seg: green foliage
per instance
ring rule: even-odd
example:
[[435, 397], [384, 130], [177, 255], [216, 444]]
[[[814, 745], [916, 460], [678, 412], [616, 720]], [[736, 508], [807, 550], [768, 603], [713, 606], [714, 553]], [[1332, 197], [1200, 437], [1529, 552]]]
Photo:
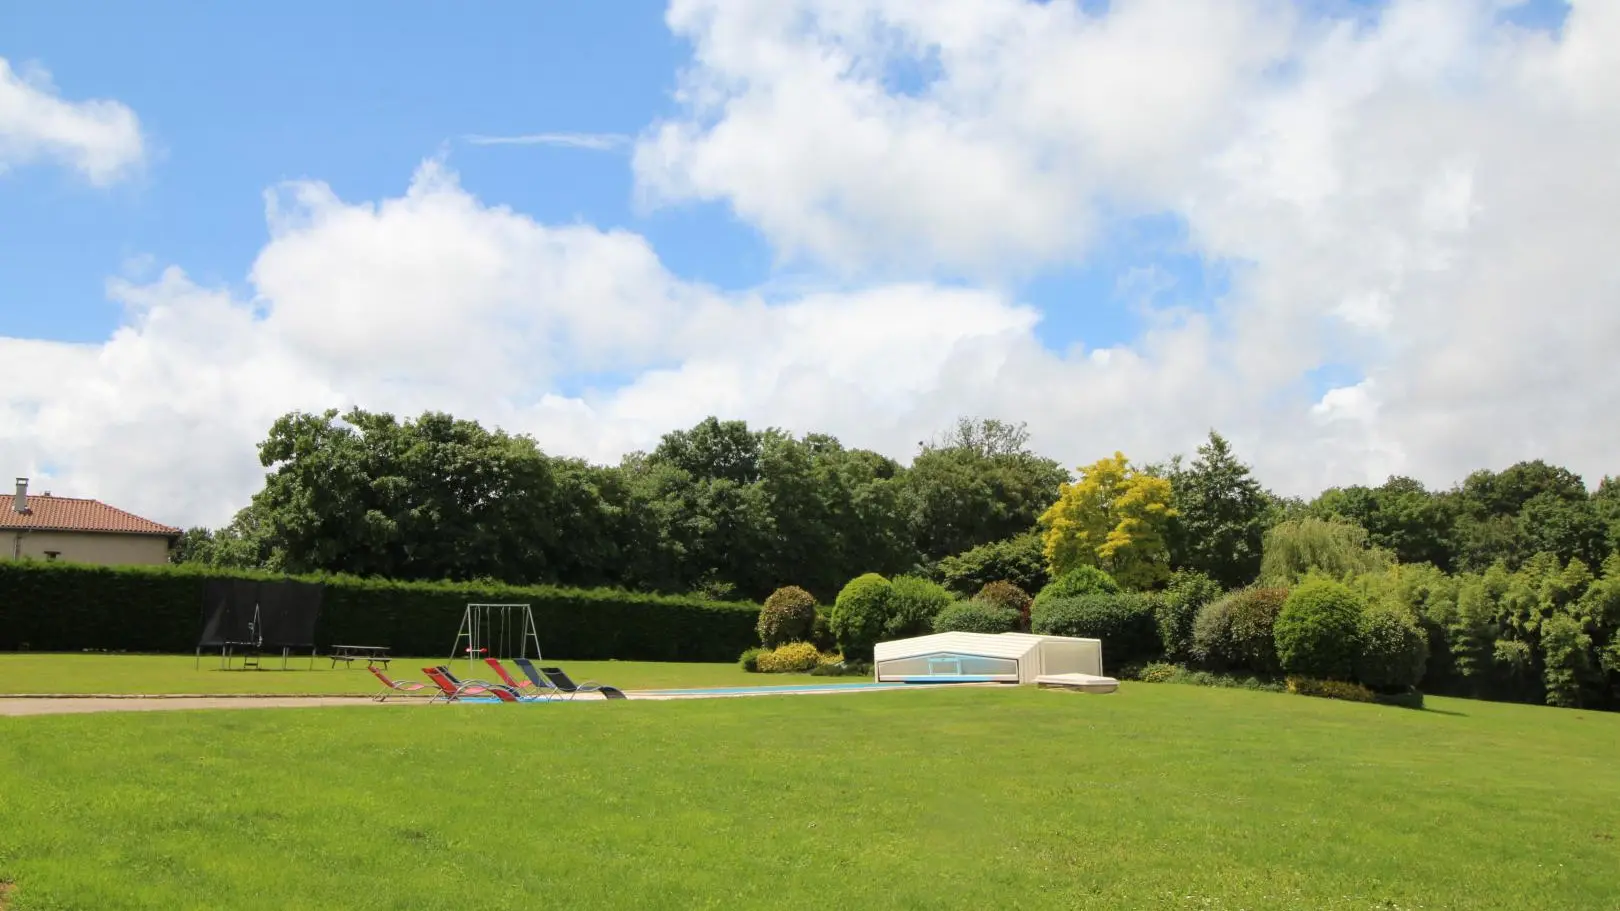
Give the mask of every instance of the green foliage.
[[1037, 602], [1032, 611], [1032, 632], [1043, 635], [1054, 635], [1101, 639], [1105, 661], [1114, 664], [1132, 664], [1151, 660], [1160, 656], [1161, 650], [1155, 620], [1156, 598], [1138, 593], [1096, 594], [1046, 599]]
[[903, 475], [903, 496], [916, 551], [923, 560], [939, 560], [986, 543], [1006, 540], [1030, 530], [1040, 513], [1058, 497], [1060, 484], [1068, 480], [1068, 473], [1055, 461], [1033, 454], [1027, 447], [1028, 435], [1024, 425], [999, 421], [962, 419], [952, 431], [924, 446]]
[[1234, 665], [1262, 674], [1277, 674], [1281, 669], [1275, 643], [1274, 626], [1290, 593], [1285, 588], [1250, 587], [1228, 595], [1230, 624], [1229, 633]]
[[1223, 590], [1220, 584], [1202, 573], [1193, 571], [1179, 571], [1172, 574], [1159, 603], [1156, 619], [1160, 637], [1166, 656], [1173, 661], [1185, 661], [1192, 657], [1194, 623], [1200, 609], [1221, 597]]
[[840, 650], [846, 657], [870, 658], [873, 648], [883, 635], [889, 615], [889, 603], [892, 593], [892, 586], [888, 579], [876, 573], [867, 573], [852, 580], [838, 593], [829, 620], [829, 625]]
[[955, 600], [949, 591], [937, 583], [923, 577], [911, 575], [898, 575], [891, 580], [883, 629], [884, 639], [893, 639], [925, 634], [932, 631], [934, 618]]
[[974, 596], [974, 600], [991, 604], [1027, 616], [1033, 600], [1027, 591], [1011, 582], [997, 581], [986, 584]]
[[1112, 577], [1102, 570], [1092, 566], [1079, 566], [1055, 578], [1039, 592], [1034, 602], [1037, 606], [1044, 601], [1098, 594], [1115, 594], [1120, 592], [1120, 587]]
[[1192, 626], [1192, 633], [1187, 650], [1190, 659], [1203, 669], [1214, 671], [1224, 671], [1242, 663], [1232, 630], [1233, 600], [1224, 596], [1206, 604], [1197, 611]]
[[828, 615], [818, 609], [815, 616], [810, 642], [823, 652], [834, 650], [837, 646], [836, 638], [832, 631]]
[[1544, 655], [1544, 681], [1547, 705], [1577, 708], [1583, 704], [1582, 687], [1594, 664], [1591, 654], [1592, 640], [1575, 618], [1563, 613], [1556, 613], [1545, 621], [1541, 629], [1541, 638]]
[[823, 662], [822, 656], [812, 644], [805, 642], [793, 642], [781, 646], [773, 650], [759, 654], [756, 659], [757, 671], [764, 673], [802, 673], [811, 671]]
[[1296, 676], [1289, 676], [1286, 682], [1287, 691], [1295, 694], [1336, 699], [1355, 702], [1370, 703], [1378, 701], [1375, 694], [1371, 690], [1359, 683], [1336, 679], [1320, 679]]
[[1377, 489], [1359, 486], [1328, 489], [1310, 505], [1308, 513], [1318, 518], [1339, 520], [1366, 529], [1371, 546], [1390, 552], [1401, 563], [1429, 563], [1448, 570], [1453, 562], [1452, 526], [1456, 519], [1454, 505], [1447, 497], [1428, 492], [1421, 483], [1411, 478], [1393, 477]]
[[1274, 626], [1289, 592], [1285, 589], [1252, 587], [1233, 592], [1204, 606], [1195, 617], [1189, 653], [1197, 663], [1211, 670], [1245, 669], [1263, 675], [1276, 675], [1281, 669], [1275, 645]]
[[758, 664], [760, 656], [770, 653], [771, 649], [756, 646], [745, 650], [739, 658], [738, 664], [745, 672], [760, 672]]
[[1207, 442], [1197, 449], [1197, 458], [1184, 470], [1177, 459], [1169, 471], [1175, 515], [1169, 525], [1168, 542], [1171, 565], [1203, 573], [1229, 589], [1251, 583], [1259, 572], [1269, 504], [1264, 491], [1253, 477], [1249, 467], [1236, 458], [1227, 440], [1212, 431]]
[[1146, 665], [1137, 673], [1136, 680], [1152, 683], [1171, 683], [1209, 687], [1232, 688], [1260, 691], [1280, 692], [1285, 689], [1282, 683], [1257, 677], [1241, 677], [1232, 675], [1190, 670], [1184, 666], [1163, 662], [1153, 662]]
[[1021, 623], [1021, 616], [1017, 611], [979, 599], [960, 601], [945, 608], [933, 619], [933, 631], [938, 633], [955, 631], [993, 634], [1016, 631]]
[[1027, 532], [1017, 536], [980, 545], [940, 561], [939, 570], [945, 585], [965, 597], [993, 582], [1006, 581], [1028, 591], [1039, 591], [1049, 580], [1041, 537], [1036, 532]]
[[[756, 606], [613, 590], [392, 581], [341, 576], [297, 577], [325, 584], [323, 607], [315, 638], [319, 647], [342, 642], [388, 645], [396, 655], [442, 655], [452, 643], [468, 602], [530, 603], [546, 653], [578, 660], [600, 659], [729, 662], [755, 641]], [[70, 564], [0, 561], [0, 651], [26, 648], [38, 651], [116, 650], [138, 652], [192, 652], [199, 637], [204, 585], [209, 578], [283, 578], [267, 573], [233, 572], [192, 565], [173, 567], [93, 567]]]
[[812, 641], [817, 614], [815, 598], [799, 586], [786, 586], [776, 590], [767, 598], [760, 611], [756, 627], [760, 642], [769, 649], [791, 642]]
[[1360, 618], [1363, 608], [1362, 600], [1344, 584], [1314, 575], [1307, 579], [1290, 593], [1275, 624], [1275, 645], [1282, 668], [1292, 676], [1342, 680], [1351, 679], [1359, 645]]
[[1056, 577], [1082, 566], [1094, 566], [1106, 571], [1127, 588], [1149, 589], [1169, 575], [1169, 556], [1166, 541], [1167, 526], [1176, 513], [1171, 505], [1171, 485], [1167, 479], [1133, 467], [1120, 452], [1080, 469], [1080, 481], [1062, 486], [1058, 499], [1040, 518], [1048, 567]]
[[1383, 604], [1373, 604], [1362, 613], [1359, 626], [1359, 652], [1355, 660], [1354, 671], [1356, 679], [1374, 690], [1395, 691], [1414, 687], [1422, 680], [1429, 652], [1428, 638], [1405, 610]]
[[987, 583], [974, 597], [974, 600], [1012, 611], [1019, 617], [1016, 629], [1027, 631], [1030, 624], [1030, 614], [1033, 600], [1028, 592], [1013, 583], [1005, 581]]
[[1389, 554], [1370, 548], [1366, 530], [1339, 519], [1329, 520], [1306, 517], [1280, 523], [1266, 532], [1261, 570], [1261, 579], [1272, 585], [1289, 585], [1302, 579], [1309, 573], [1316, 572], [1338, 579], [1346, 579], [1355, 575], [1378, 571], [1389, 564]]

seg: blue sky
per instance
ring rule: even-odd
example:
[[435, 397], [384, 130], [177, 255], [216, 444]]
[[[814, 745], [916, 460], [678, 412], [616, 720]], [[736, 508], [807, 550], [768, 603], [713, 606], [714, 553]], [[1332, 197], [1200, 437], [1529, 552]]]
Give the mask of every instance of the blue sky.
[[[643, 233], [675, 275], [729, 289], [753, 288], [773, 277], [774, 256], [767, 242], [718, 203], [644, 209], [636, 206], [628, 145], [608, 152], [540, 145], [476, 145], [464, 137], [548, 133], [635, 134], [674, 109], [671, 92], [690, 50], [663, 25], [663, 3], [625, 0], [611, 4], [486, 2], [470, 17], [428, 4], [287, 2], [268, 6], [164, 1], [136, 5], [66, 2], [7, 6], [0, 14], [0, 58], [44, 66], [65, 98], [115, 98], [139, 113], [152, 158], [135, 181], [93, 188], [67, 170], [34, 165], [0, 181], [0, 335], [78, 342], [103, 341], [121, 320], [103, 288], [110, 274], [147, 278], [151, 269], [177, 264], [201, 284], [243, 290], [250, 263], [267, 238], [261, 193], [281, 180], [323, 180], [347, 201], [376, 200], [401, 194], [422, 158], [443, 154], [475, 195], [550, 223], [577, 221]], [[1013, 287], [1021, 299], [1045, 311], [1040, 337], [1053, 348], [1126, 342], [1137, 326], [1135, 280], [1146, 268], [1176, 280], [1163, 302], [1204, 303], [1221, 286], [1184, 247], [1174, 218], [1147, 218], [1118, 225], [1086, 263], [1025, 276]]]
[[[1291, 0], [1301, 19], [1250, 1], [1081, 0], [1109, 23], [1081, 25], [1030, 0], [796, 0], [789, 20], [773, 0], [682, 0], [666, 18], [666, 0], [494, 0], [470, 8], [399, 0], [251, 4], [59, 2], [0, 7], [0, 382], [0, 464], [179, 521], [224, 521], [261, 482], [253, 447], [287, 410], [362, 405], [406, 414], [437, 408], [534, 435], [550, 450], [610, 462], [708, 414], [833, 434], [900, 458], [961, 415], [1028, 421], [1037, 447], [1073, 465], [1119, 450], [1148, 461], [1188, 450], [1216, 426], [1280, 489], [1301, 493], [1403, 473], [1444, 485], [1475, 468], [1546, 456], [1597, 477], [1612, 470], [1612, 444], [1590, 402], [1612, 401], [1613, 254], [1604, 244], [1620, 200], [1610, 195], [1620, 69], [1595, 49], [1620, 45], [1613, 5], [1552, 0]], [[317, 201], [317, 219], [269, 235], [264, 194], [292, 180], [326, 183], [342, 204]], [[542, 134], [616, 136], [604, 149], [472, 139]], [[949, 44], [948, 59], [905, 59], [908, 49]], [[121, 298], [157, 318], [138, 320], [108, 297], [116, 277]], [[1205, 312], [1210, 319], [1176, 327], [1163, 310]], [[681, 100], [681, 89], [701, 88], [712, 107]]]
[[[138, 111], [153, 157], [139, 179], [106, 188], [90, 187], [62, 168], [34, 167], [0, 182], [0, 335], [82, 342], [103, 341], [121, 318], [103, 291], [106, 277], [177, 263], [201, 284], [242, 290], [247, 270], [266, 237], [261, 193], [281, 180], [324, 180], [346, 201], [366, 201], [398, 195], [423, 157], [444, 155], [468, 189], [490, 204], [506, 205], [548, 223], [578, 221], [642, 233], [675, 275], [729, 289], [753, 288], [771, 279], [775, 263], [770, 245], [718, 203], [644, 209], [635, 205], [628, 144], [611, 151], [519, 144], [477, 145], [465, 137], [573, 133], [633, 135], [674, 110], [671, 93], [690, 50], [664, 27], [662, 2], [491, 2], [469, 16], [432, 5], [359, 0], [337, 4], [294, 0], [269, 6], [165, 1], [135, 4], [62, 2], [8, 5], [0, 13], [0, 57], [46, 67], [64, 98], [116, 98]], [[1140, 326], [1141, 278], [1154, 275], [1158, 305], [1205, 308], [1225, 289], [1223, 265], [1203, 262], [1188, 250], [1177, 218], [1154, 216], [1115, 221], [1086, 261], [1021, 277], [1012, 290], [1044, 313], [1039, 337], [1057, 351], [1079, 342], [1092, 347], [1129, 341]], [[1502, 14], [1532, 28], [1557, 27], [1568, 10], [1563, 0], [1531, 0]], [[926, 65], [891, 74], [897, 86], [926, 80]], [[1323, 9], [1380, 6], [1360, 0], [1323, 0]]]

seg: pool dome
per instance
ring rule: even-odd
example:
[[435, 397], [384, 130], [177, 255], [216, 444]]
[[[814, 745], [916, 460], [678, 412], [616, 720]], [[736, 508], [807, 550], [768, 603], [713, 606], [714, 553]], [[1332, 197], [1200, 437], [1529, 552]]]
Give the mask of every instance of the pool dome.
[[874, 672], [877, 682], [988, 682], [1025, 683], [1103, 693], [1115, 692], [1119, 684], [1116, 679], [1103, 676], [1101, 641], [1096, 639], [1014, 633], [989, 634], [964, 632], [949, 632], [878, 643], [875, 648]]

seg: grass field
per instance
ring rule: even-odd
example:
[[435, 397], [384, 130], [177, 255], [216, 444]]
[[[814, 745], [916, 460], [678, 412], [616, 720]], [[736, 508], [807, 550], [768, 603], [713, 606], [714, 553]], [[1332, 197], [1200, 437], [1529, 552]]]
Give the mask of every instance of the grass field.
[[1254, 692], [1129, 683], [1113, 696], [1083, 696], [1022, 688], [666, 702], [137, 713], [0, 719], [0, 880], [15, 880], [11, 910], [75, 908], [398, 909], [666, 908], [1569, 909], [1620, 909], [1620, 715], [1435, 699], [1427, 712]]
[[[0, 694], [38, 693], [189, 694], [323, 694], [374, 693], [382, 688], [362, 662], [332, 668], [329, 658], [317, 658], [311, 671], [308, 656], [290, 661], [288, 671], [279, 670], [279, 657], [271, 670], [220, 670], [218, 657], [203, 657], [199, 670], [194, 656], [106, 655], [94, 654], [0, 654]], [[645, 689], [771, 685], [814, 681], [818, 683], [852, 682], [870, 679], [746, 673], [734, 664], [560, 661], [556, 661], [577, 682], [593, 680], [626, 689]], [[397, 679], [423, 680], [422, 666], [448, 663], [444, 658], [395, 658], [386, 672]], [[457, 675], [472, 679], [464, 659], [450, 663]], [[480, 664], [478, 677], [489, 678], [492, 674]]]

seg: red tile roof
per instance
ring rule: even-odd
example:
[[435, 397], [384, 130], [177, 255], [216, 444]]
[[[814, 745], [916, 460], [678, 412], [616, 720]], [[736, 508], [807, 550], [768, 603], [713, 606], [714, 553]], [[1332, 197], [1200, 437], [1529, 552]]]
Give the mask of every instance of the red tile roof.
[[16, 513], [12, 496], [0, 496], [0, 530], [30, 530], [165, 535], [179, 535], [182, 530], [151, 521], [92, 499], [61, 497], [43, 494], [30, 494], [27, 499], [27, 514]]

